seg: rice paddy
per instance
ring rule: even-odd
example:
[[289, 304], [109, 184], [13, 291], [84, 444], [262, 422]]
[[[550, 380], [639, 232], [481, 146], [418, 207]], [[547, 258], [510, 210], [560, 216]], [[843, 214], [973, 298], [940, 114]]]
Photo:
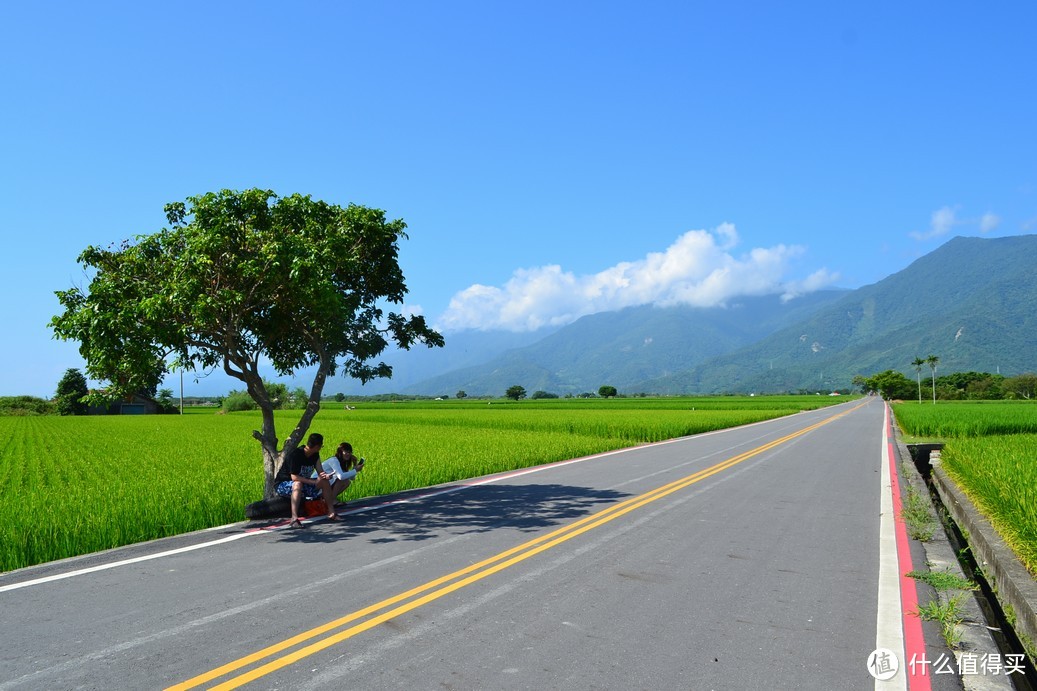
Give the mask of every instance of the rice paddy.
[[[260, 448], [250, 433], [261, 425], [258, 412], [217, 414], [211, 408], [190, 410], [184, 416], [0, 417], [0, 570], [7, 570], [243, 520], [245, 505], [262, 498], [264, 478]], [[841, 402], [824, 397], [786, 397], [666, 399], [559, 400], [510, 402], [456, 401], [357, 404], [354, 409], [327, 402], [309, 430], [324, 434], [327, 448], [347, 440], [369, 461], [363, 475], [346, 491], [345, 500], [379, 495], [745, 424]], [[287, 437], [297, 420], [298, 412], [284, 411], [278, 414], [279, 437]]]
[[940, 439], [945, 444], [940, 458], [946, 472], [987, 518], [1032, 574], [1037, 576], [1037, 402], [1027, 401], [999, 402], [942, 402], [937, 405], [902, 403], [895, 406], [896, 418], [903, 431], [911, 436]]

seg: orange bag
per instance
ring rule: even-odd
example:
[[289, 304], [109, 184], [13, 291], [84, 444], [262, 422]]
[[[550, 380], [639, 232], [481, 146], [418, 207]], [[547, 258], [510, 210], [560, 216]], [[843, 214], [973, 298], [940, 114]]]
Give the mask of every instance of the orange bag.
[[329, 513], [325, 499], [311, 499], [303, 502], [303, 515], [306, 517], [315, 517], [327, 515]]

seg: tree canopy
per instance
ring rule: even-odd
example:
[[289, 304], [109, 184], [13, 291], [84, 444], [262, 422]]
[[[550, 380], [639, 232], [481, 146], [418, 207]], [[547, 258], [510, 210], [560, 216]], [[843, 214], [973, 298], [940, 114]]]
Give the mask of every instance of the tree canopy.
[[87, 413], [88, 406], [85, 400], [89, 392], [86, 378], [77, 368], [68, 368], [57, 385], [55, 400], [56, 407], [60, 415], [82, 415]]
[[506, 390], [505, 395], [508, 398], [517, 401], [526, 397], [527, 394], [525, 388], [519, 385], [513, 385]]
[[885, 400], [903, 400], [913, 397], [914, 387], [908, 378], [900, 372], [892, 370], [887, 370], [868, 377], [858, 376], [854, 378], [855, 385], [861, 386], [863, 390], [877, 391]]
[[[206, 193], [164, 207], [170, 227], [108, 248], [86, 247], [78, 261], [94, 274], [86, 290], [78, 287], [56, 293], [64, 311], [50, 322], [58, 338], [78, 341], [91, 378], [109, 383], [109, 396], [154, 389], [170, 368], [193, 371], [218, 367], [242, 382], [263, 413], [263, 431], [253, 433], [263, 446], [267, 475], [267, 494], [272, 493], [272, 477], [284, 453], [295, 448], [317, 412], [325, 380], [340, 371], [361, 381], [392, 376], [388, 364], [372, 362], [392, 341], [405, 350], [419, 341], [431, 347], [444, 345], [442, 336], [428, 327], [423, 317], [382, 311], [385, 303], [401, 305], [407, 290], [398, 259], [398, 244], [407, 225], [401, 220], [387, 221], [384, 211], [351, 204], [345, 208], [297, 194], [281, 198], [267, 189]], [[260, 358], [283, 377], [316, 366], [307, 407], [282, 449], [277, 449], [272, 397], [259, 372]]]
[[1004, 389], [1016, 397], [1029, 400], [1037, 397], [1037, 374], [1029, 373], [1024, 374], [1009, 378], [1004, 381]]

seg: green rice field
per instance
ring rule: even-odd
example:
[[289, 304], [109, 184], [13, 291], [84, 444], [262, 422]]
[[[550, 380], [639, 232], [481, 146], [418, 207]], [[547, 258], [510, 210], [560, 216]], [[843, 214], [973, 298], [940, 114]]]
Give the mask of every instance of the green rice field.
[[[190, 409], [182, 416], [0, 417], [0, 567], [2, 571], [243, 520], [245, 505], [262, 498], [263, 476], [261, 449], [250, 433], [261, 425], [258, 412], [216, 414], [212, 408]], [[308, 431], [323, 433], [327, 448], [348, 440], [368, 462], [364, 472], [343, 497], [348, 501], [745, 424], [846, 401], [824, 397], [792, 396], [743, 398], [569, 399], [513, 402], [493, 401], [440, 401], [393, 403], [361, 403], [349, 411], [342, 404], [326, 403]], [[298, 411], [278, 412], [279, 437], [286, 437], [298, 419]]]
[[944, 442], [941, 460], [946, 472], [989, 520], [1033, 575], [1037, 576], [1037, 401], [1013, 401], [1009, 402], [943, 402], [936, 404], [899, 403], [893, 408], [898, 422], [904, 432], [914, 437], [936, 439]]
[[894, 412], [903, 431], [911, 436], [932, 439], [978, 436], [1028, 434], [1037, 434], [1037, 401], [941, 401], [935, 405], [931, 403], [904, 402], [894, 404]]

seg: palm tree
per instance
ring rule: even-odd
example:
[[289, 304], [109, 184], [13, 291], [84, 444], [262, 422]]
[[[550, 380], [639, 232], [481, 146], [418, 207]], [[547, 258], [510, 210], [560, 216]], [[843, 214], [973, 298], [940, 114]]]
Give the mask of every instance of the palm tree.
[[939, 360], [938, 356], [930, 354], [925, 361], [929, 366], [932, 372], [932, 382], [933, 400], [933, 404], [936, 404], [935, 381], [935, 377], [936, 367]]
[[916, 378], [918, 386], [918, 395], [919, 403], [921, 403], [920, 375], [922, 368], [926, 363], [926, 360], [916, 357], [912, 364], [916, 370]]

